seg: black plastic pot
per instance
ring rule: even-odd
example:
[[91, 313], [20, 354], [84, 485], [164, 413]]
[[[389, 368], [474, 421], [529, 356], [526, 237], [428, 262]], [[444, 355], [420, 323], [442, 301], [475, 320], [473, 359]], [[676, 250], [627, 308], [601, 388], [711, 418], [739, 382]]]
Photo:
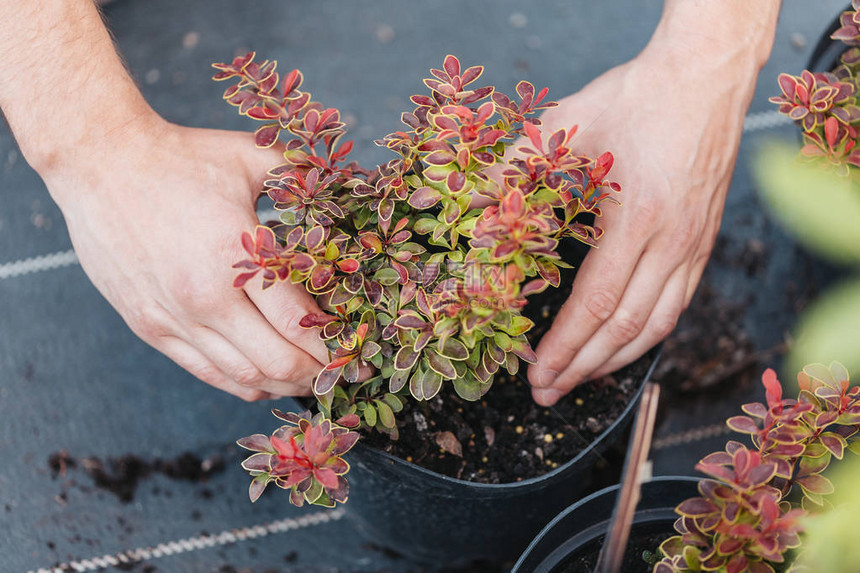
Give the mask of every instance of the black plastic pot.
[[[839, 40], [834, 40], [829, 37], [840, 27], [840, 23], [841, 11], [820, 38], [812, 52], [807, 68], [811, 71], [816, 72], [821, 72], [832, 71], [839, 63], [840, 57], [849, 47]], [[845, 10], [852, 10], [850, 4]]]
[[[512, 573], [552, 573], [561, 570], [571, 560], [584, 553], [598, 551], [609, 524], [619, 487], [615, 485], [597, 492], [577, 502], [555, 517], [534, 539], [514, 566]], [[673, 509], [684, 500], [697, 495], [698, 478], [673, 476], [655, 478], [643, 484], [641, 497], [634, 519], [634, 532], [638, 529], [665, 533], [667, 538], [672, 534], [673, 524], [677, 517]]]
[[593, 466], [607, 447], [623, 436], [634, 416], [644, 383], [649, 379], [659, 356], [658, 350], [648, 354], [651, 364], [636, 394], [619, 418], [579, 455], [541, 477], [506, 484], [483, 484], [456, 479], [434, 472], [359, 443], [350, 453], [350, 498], [345, 507], [349, 515], [381, 545], [388, 547], [416, 562], [439, 566], [461, 565], [480, 559], [512, 561], [540, 529], [562, 508], [580, 497], [589, 483]]

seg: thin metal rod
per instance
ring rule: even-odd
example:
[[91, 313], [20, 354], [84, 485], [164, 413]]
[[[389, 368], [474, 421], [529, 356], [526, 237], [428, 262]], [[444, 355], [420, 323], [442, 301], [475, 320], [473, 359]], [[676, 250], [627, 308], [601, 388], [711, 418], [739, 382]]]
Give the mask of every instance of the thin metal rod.
[[636, 507], [640, 499], [643, 468], [647, 462], [655, 423], [660, 390], [658, 384], [650, 383], [645, 384], [625, 462], [621, 485], [607, 535], [598, 559], [596, 573], [621, 573], [621, 567], [631, 528]]

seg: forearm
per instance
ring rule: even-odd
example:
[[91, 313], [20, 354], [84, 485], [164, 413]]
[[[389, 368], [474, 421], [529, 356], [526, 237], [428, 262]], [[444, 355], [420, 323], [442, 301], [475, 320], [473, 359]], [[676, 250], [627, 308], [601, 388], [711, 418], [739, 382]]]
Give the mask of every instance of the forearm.
[[0, 0], [0, 105], [26, 159], [42, 175], [74, 161], [75, 156], [96, 144], [121, 135], [128, 126], [144, 116], [152, 113], [115, 51], [112, 40], [91, 0]]
[[649, 47], [656, 45], [670, 53], [674, 52], [686, 67], [676, 70], [681, 73], [691, 72], [695, 69], [734, 72], [735, 77], [754, 79], [769, 57], [773, 43], [781, 0], [665, 0], [663, 15]]

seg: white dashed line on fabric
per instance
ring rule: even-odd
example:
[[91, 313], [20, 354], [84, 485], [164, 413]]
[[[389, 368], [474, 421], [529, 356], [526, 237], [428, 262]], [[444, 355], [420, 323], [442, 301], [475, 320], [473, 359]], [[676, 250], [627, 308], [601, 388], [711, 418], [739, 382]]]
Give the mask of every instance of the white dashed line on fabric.
[[321, 524], [341, 519], [344, 514], [342, 508], [329, 511], [321, 511], [297, 518], [288, 518], [261, 525], [230, 530], [212, 535], [202, 535], [158, 544], [154, 547], [138, 548], [123, 552], [63, 563], [59, 565], [29, 571], [28, 573], [62, 573], [96, 571], [110, 567], [136, 563], [188, 552], [231, 544]]

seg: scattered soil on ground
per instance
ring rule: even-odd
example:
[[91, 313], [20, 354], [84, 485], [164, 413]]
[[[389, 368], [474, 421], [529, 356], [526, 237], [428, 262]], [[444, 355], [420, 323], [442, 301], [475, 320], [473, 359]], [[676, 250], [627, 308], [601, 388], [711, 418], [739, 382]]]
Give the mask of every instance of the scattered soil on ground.
[[140, 481], [154, 474], [161, 474], [171, 479], [195, 482], [206, 482], [210, 477], [225, 470], [226, 463], [223, 455], [219, 453], [202, 458], [196, 454], [187, 452], [172, 459], [155, 459], [147, 460], [133, 454], [103, 459], [96, 457], [90, 457], [77, 459], [73, 458], [66, 451], [62, 450], [49, 455], [48, 465], [54, 478], [64, 478], [70, 469], [82, 468], [91, 479], [95, 487], [111, 493], [124, 503], [132, 501]]

